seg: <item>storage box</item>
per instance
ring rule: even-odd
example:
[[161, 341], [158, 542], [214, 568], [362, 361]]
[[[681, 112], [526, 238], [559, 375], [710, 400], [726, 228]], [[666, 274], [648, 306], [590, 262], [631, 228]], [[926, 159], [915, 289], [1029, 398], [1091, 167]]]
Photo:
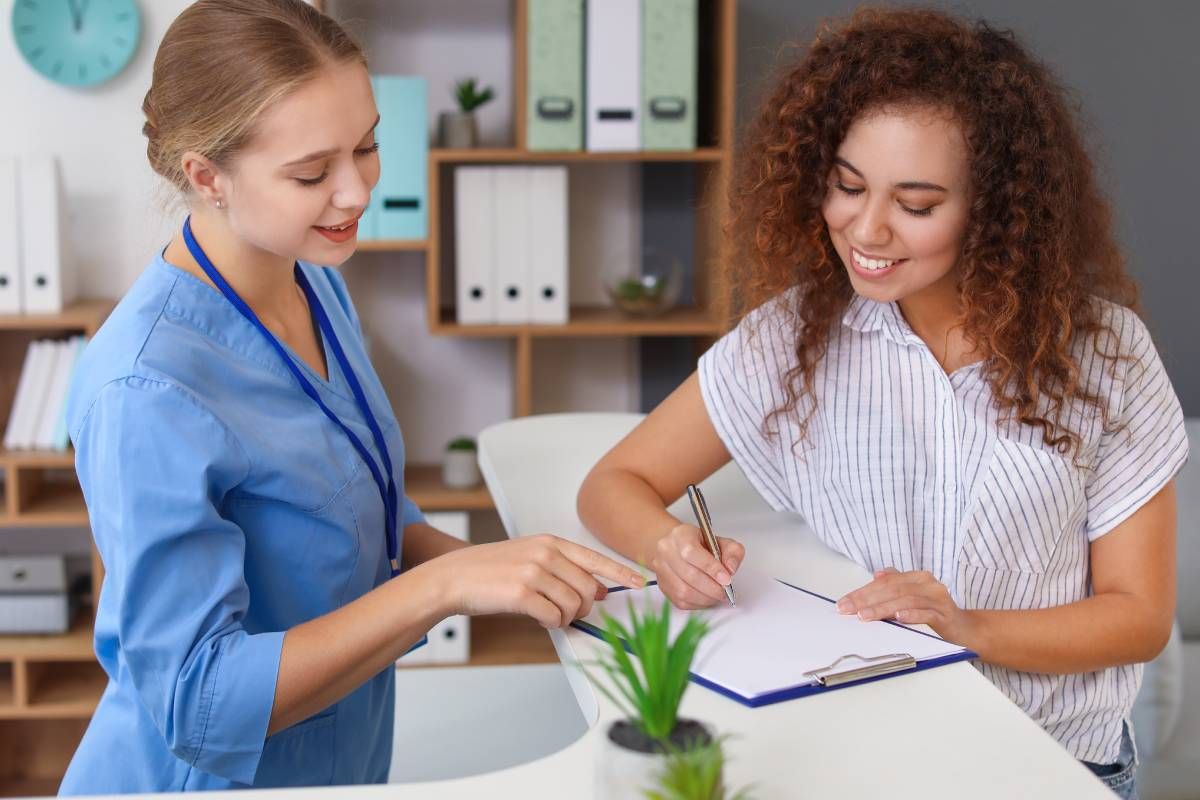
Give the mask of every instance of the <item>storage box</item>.
[[0, 558], [0, 634], [63, 633], [68, 630], [70, 620], [65, 561], [62, 556], [13, 556]]

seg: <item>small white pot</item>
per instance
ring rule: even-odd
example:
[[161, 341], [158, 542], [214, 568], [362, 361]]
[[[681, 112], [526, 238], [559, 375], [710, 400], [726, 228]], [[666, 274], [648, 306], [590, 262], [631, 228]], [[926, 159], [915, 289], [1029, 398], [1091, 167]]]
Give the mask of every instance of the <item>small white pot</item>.
[[481, 476], [477, 462], [477, 455], [476, 451], [458, 450], [447, 450], [444, 455], [443, 466], [443, 483], [450, 488], [458, 488], [463, 489], [476, 487], [481, 481]]
[[442, 147], [452, 149], [466, 149], [475, 147], [478, 140], [478, 129], [474, 112], [463, 112], [440, 112], [439, 117], [439, 137]]
[[[600, 739], [594, 790], [594, 800], [624, 800], [644, 797], [646, 790], [655, 787], [664, 768], [665, 756], [659, 753], [647, 753], [625, 747], [613, 740], [612, 735], [617, 727], [628, 722], [622, 720], [613, 723]], [[711, 738], [715, 738], [711, 727], [702, 723], [695, 723], [703, 727]], [[680, 720], [681, 724], [693, 721]]]

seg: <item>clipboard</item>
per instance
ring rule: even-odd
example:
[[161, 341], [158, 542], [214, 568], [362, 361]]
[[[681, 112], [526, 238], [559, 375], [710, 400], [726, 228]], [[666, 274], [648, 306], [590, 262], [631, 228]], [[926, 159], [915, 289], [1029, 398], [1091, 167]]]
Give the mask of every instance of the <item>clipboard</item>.
[[[713, 629], [699, 647], [689, 676], [692, 682], [753, 708], [841, 689], [977, 658], [976, 653], [935, 636], [891, 621], [865, 622], [837, 613], [833, 599], [765, 575], [744, 575], [739, 571], [739, 608], [720, 608], [703, 612], [683, 612], [672, 609], [672, 637], [690, 613], [708, 613], [713, 619]], [[661, 608], [662, 595], [653, 582], [645, 590], [611, 589], [607, 598], [593, 605], [592, 613], [572, 626], [602, 640], [599, 612], [605, 610], [626, 623], [628, 601], [641, 594], [637, 605], [654, 609]], [[804, 642], [805, 631], [814, 631], [814, 637], [824, 637], [821, 642]], [[777, 630], [795, 631], [797, 636], [777, 635]], [[763, 605], [754, 608], [756, 593]]]

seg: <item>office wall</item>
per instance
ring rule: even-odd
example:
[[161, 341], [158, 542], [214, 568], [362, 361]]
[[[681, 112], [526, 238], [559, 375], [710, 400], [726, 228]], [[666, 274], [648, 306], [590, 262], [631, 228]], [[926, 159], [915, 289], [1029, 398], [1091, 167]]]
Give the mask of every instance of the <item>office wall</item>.
[[[1114, 204], [1119, 236], [1126, 251], [1131, 272], [1141, 286], [1146, 319], [1187, 414], [1200, 416], [1200, 316], [1195, 312], [1200, 294], [1200, 113], [1195, 83], [1200, 73], [1200, 50], [1193, 41], [1200, 26], [1200, 4], [1183, 0], [1161, 0], [1135, 3], [1116, 0], [970, 0], [936, 5], [1011, 28], [1075, 90], [1088, 122], [1101, 177]], [[739, 117], [745, 121], [757, 106], [764, 79], [774, 68], [785, 43], [810, 41], [818, 20], [846, 14], [861, 4], [844, 0], [741, 0], [739, 7]]]

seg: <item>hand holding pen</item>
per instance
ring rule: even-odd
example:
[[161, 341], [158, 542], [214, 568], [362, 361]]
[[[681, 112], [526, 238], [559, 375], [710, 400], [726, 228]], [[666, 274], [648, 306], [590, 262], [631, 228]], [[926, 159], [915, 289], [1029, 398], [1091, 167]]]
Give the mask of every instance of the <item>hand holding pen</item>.
[[[650, 565], [655, 572], [660, 589], [679, 609], [691, 610], [732, 603], [732, 577], [744, 559], [745, 549], [741, 543], [729, 538], [713, 536], [719, 557], [713, 554], [701, 526], [682, 523], [672, 529], [658, 541]], [[698, 507], [705, 510], [703, 516], [696, 512], [697, 504], [693, 504], [693, 511], [697, 513], [697, 521], [704, 519], [712, 532], [711, 519], [700, 495]]]

